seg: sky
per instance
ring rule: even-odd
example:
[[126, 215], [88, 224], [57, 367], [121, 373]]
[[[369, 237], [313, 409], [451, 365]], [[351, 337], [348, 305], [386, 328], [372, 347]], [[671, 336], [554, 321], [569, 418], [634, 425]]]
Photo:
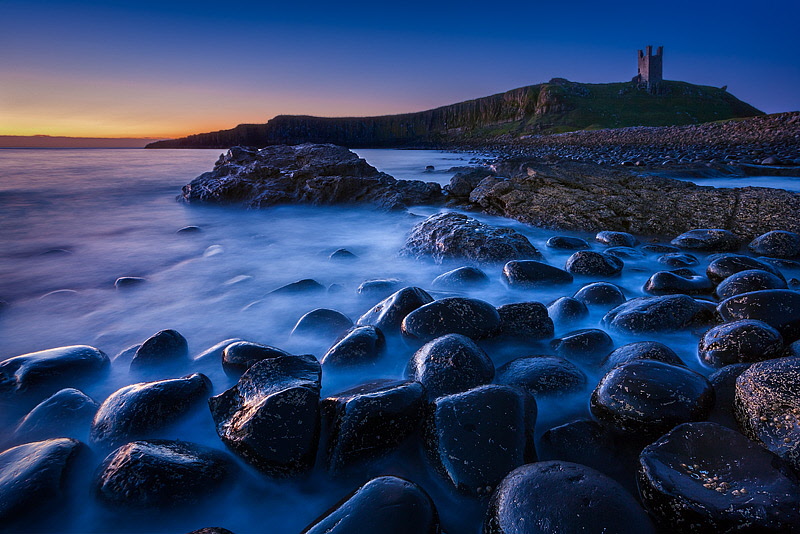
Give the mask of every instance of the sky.
[[409, 0], [402, 2], [238, 1], [234, 2], [123, 0], [0, 0], [0, 135], [32, 135], [169, 138], [233, 127], [241, 123], [262, 123], [277, 115], [364, 116], [418, 111], [496, 93], [558, 77], [589, 83], [628, 81], [636, 74], [636, 51], [650, 44], [665, 47], [664, 78], [705, 85], [726, 86], [732, 94], [768, 113], [800, 110], [800, 71], [796, 35], [800, 4], [797, 0], [627, 2], [509, 0], [498, 2]]

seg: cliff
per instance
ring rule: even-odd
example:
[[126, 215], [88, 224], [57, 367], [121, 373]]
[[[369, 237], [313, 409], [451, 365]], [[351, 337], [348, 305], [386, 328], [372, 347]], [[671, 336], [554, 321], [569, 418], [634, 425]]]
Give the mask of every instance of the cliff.
[[664, 82], [662, 94], [654, 95], [635, 89], [632, 83], [584, 84], [554, 79], [547, 83], [518, 88], [507, 92], [425, 111], [405, 114], [371, 117], [328, 118], [307, 116], [277, 116], [265, 124], [242, 124], [232, 129], [192, 135], [184, 138], [150, 143], [146, 148], [226, 148], [237, 145], [264, 146], [279, 144], [328, 143], [355, 148], [427, 147], [487, 142], [500, 136], [557, 133], [579, 130], [633, 126], [661, 126], [694, 124], [712, 121], [761, 115], [762, 112], [739, 100], [722, 89], [679, 82]]

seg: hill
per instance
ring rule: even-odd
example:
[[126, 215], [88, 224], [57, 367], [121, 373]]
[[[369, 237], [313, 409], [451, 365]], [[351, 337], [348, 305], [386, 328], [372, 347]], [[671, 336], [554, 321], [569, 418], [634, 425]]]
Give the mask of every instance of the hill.
[[330, 143], [355, 148], [389, 148], [461, 145], [491, 141], [499, 136], [559, 133], [572, 131], [633, 126], [662, 126], [695, 124], [719, 120], [763, 115], [761, 111], [741, 101], [723, 89], [672, 81], [663, 82], [661, 93], [656, 95], [638, 89], [630, 82], [602, 84], [584, 84], [554, 78], [551, 82], [519, 88], [503, 93], [420, 112], [372, 117], [329, 118], [306, 116], [277, 116], [265, 124], [243, 124], [229, 130], [198, 134], [179, 139], [150, 143], [147, 148], [226, 148], [237, 145], [264, 146], [277, 144]]

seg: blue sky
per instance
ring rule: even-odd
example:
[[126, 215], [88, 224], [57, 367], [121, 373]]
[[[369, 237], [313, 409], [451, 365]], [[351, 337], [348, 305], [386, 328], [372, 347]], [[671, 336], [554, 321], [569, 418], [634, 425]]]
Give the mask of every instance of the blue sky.
[[576, 81], [597, 83], [628, 80], [636, 74], [635, 51], [649, 44], [665, 46], [664, 78], [717, 86], [727, 85], [731, 93], [767, 112], [800, 110], [800, 63], [797, 59], [796, 25], [800, 15], [800, 2], [618, 2], [608, 5], [598, 2], [407, 2], [400, 4], [352, 2], [204, 2], [0, 0], [0, 134], [28, 134], [165, 137], [231, 127], [243, 122], [263, 122], [280, 113], [334, 116], [383, 114], [421, 110], [561, 77]]

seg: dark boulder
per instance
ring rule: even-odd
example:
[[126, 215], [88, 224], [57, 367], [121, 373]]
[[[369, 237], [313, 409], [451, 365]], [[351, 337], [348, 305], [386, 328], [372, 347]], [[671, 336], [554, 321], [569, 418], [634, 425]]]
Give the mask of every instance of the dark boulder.
[[209, 406], [219, 436], [226, 445], [245, 460], [270, 476], [289, 476], [308, 471], [314, 463], [319, 437], [319, 397], [321, 377], [321, 367], [313, 356], [280, 356], [258, 362], [249, 368], [234, 387], [209, 399]]
[[488, 284], [490, 281], [487, 275], [480, 269], [476, 267], [464, 266], [444, 273], [436, 277], [431, 283], [431, 287], [435, 289], [456, 290], [460, 290]]
[[730, 276], [734, 274], [742, 271], [755, 269], [769, 272], [783, 280], [783, 276], [778, 269], [768, 263], [752, 257], [735, 254], [723, 254], [712, 257], [706, 270], [706, 274], [713, 283], [718, 284]]
[[667, 296], [645, 297], [635, 298], [611, 310], [604, 316], [602, 321], [605, 326], [619, 331], [634, 334], [643, 334], [657, 332], [671, 332], [710, 323], [713, 318], [713, 314], [708, 308], [687, 295], [669, 295]]
[[601, 231], [596, 234], [595, 241], [607, 246], [616, 246], [635, 247], [638, 243], [637, 238], [631, 234], [626, 232], [612, 231]]
[[737, 432], [720, 425], [708, 422], [697, 422], [680, 425], [645, 449], [640, 456], [639, 485], [643, 503], [666, 532], [794, 532], [800, 524], [800, 488], [795, 477], [785, 465], [771, 453]]
[[312, 279], [303, 279], [285, 285], [273, 290], [268, 293], [270, 295], [277, 295], [290, 296], [305, 293], [319, 293], [325, 291], [325, 286]]
[[66, 438], [58, 438], [24, 444], [8, 449], [0, 454], [0, 520], [3, 530], [9, 528], [8, 532], [28, 532], [31, 525], [24, 520], [57, 512], [58, 508], [68, 497], [67, 476], [84, 446], [77, 440]]
[[337, 338], [346, 332], [353, 326], [353, 322], [346, 316], [342, 313], [331, 309], [319, 308], [311, 311], [303, 315], [297, 322], [291, 331], [291, 335], [331, 338]]
[[551, 346], [557, 355], [564, 358], [577, 361], [582, 363], [591, 364], [599, 363], [603, 358], [613, 350], [614, 342], [605, 331], [598, 329], [582, 329], [565, 334], [563, 337], [551, 341]]
[[424, 388], [419, 382], [383, 380], [362, 385], [326, 398], [321, 403], [323, 441], [321, 446], [325, 453], [325, 460], [328, 471], [334, 474], [346, 469], [362, 465], [366, 462], [385, 455], [417, 431], [422, 417], [426, 401]]
[[698, 354], [703, 361], [713, 367], [720, 367], [737, 363], [751, 363], [781, 357], [785, 347], [783, 339], [779, 332], [764, 322], [756, 320], [739, 320], [718, 325], [706, 332], [700, 340], [698, 347]]
[[281, 356], [289, 356], [287, 352], [274, 347], [246, 341], [238, 341], [226, 345], [221, 354], [222, 367], [227, 375], [232, 377], [237, 378], [256, 362], [266, 359]]
[[181, 378], [134, 384], [121, 388], [112, 394], [102, 403], [93, 420], [90, 435], [92, 443], [105, 448], [112, 448], [128, 441], [153, 437], [204, 403], [211, 393], [211, 382], [205, 375], [197, 373]]
[[243, 342], [246, 340], [239, 338], [228, 338], [204, 350], [193, 358], [195, 362], [218, 361], [222, 360], [224, 349], [231, 344], [239, 342]]
[[613, 308], [625, 302], [626, 298], [621, 289], [617, 286], [608, 282], [594, 282], [584, 286], [575, 293], [573, 298], [582, 302], [588, 307], [592, 307]]
[[449, 184], [444, 186], [443, 189], [449, 196], [459, 199], [467, 200], [474, 188], [486, 177], [494, 175], [494, 172], [488, 168], [476, 168], [458, 172], [450, 179]]
[[547, 308], [540, 302], [521, 302], [503, 305], [497, 308], [501, 322], [500, 331], [502, 335], [530, 340], [538, 340], [551, 338], [555, 332], [553, 322], [549, 317]]
[[95, 496], [105, 505], [118, 508], [158, 508], [165, 509], [198, 502], [210, 497], [221, 490], [230, 479], [233, 471], [233, 462], [224, 452], [183, 441], [159, 440], [142, 440], [125, 444], [107, 456], [98, 469], [94, 483]]
[[302, 534], [440, 534], [440, 528], [438, 515], [434, 503], [425, 491], [413, 482], [393, 476], [382, 476], [371, 480], [352, 493], [305, 528]]
[[774, 230], [757, 237], [748, 245], [748, 249], [753, 253], [762, 256], [778, 258], [794, 258], [800, 255], [800, 234], [793, 232]]
[[37, 396], [44, 397], [64, 388], [78, 385], [87, 382], [108, 370], [110, 360], [104, 352], [89, 346], [77, 345], [55, 348], [16, 356], [0, 362], [0, 400], [10, 400], [20, 397]]
[[721, 302], [717, 307], [717, 311], [724, 321], [731, 321], [745, 319], [751, 319], [763, 321], [779, 331], [786, 341], [790, 343], [800, 339], [800, 292], [789, 290], [764, 290], [736, 295]]
[[547, 247], [559, 250], [585, 250], [590, 248], [588, 242], [580, 238], [564, 236], [553, 236], [547, 240], [546, 245]]
[[604, 376], [592, 394], [590, 407], [593, 415], [602, 423], [622, 433], [634, 436], [659, 436], [681, 423], [706, 420], [714, 404], [714, 392], [709, 382], [701, 375], [685, 367], [672, 365], [658, 361], [640, 359], [615, 367]]
[[192, 225], [187, 226], [183, 227], [176, 231], [176, 233], [183, 234], [190, 234], [199, 233], [203, 231], [200, 227]]
[[465, 391], [491, 382], [495, 374], [494, 364], [484, 351], [470, 339], [462, 335], [450, 334], [433, 340], [416, 351], [409, 361], [406, 374], [410, 378], [423, 384], [429, 399], [434, 399], [441, 396]]
[[644, 258], [645, 254], [639, 250], [635, 248], [631, 247], [617, 246], [608, 248], [604, 252], [605, 254], [616, 257], [622, 260], [628, 259], [632, 259], [632, 260]]
[[672, 295], [676, 294], [691, 295], [696, 295], [711, 294], [714, 290], [714, 286], [710, 280], [704, 276], [684, 276], [668, 271], [660, 271], [653, 274], [644, 285], [643, 291], [653, 295]]
[[574, 275], [598, 277], [613, 277], [619, 275], [623, 269], [624, 263], [621, 259], [611, 255], [591, 251], [586, 250], [576, 252], [566, 260], [565, 270]]
[[686, 232], [680, 235], [671, 241], [672, 244], [682, 249], [710, 252], [735, 252], [741, 247], [741, 241], [735, 234], [728, 230], [722, 229], [695, 229]]
[[648, 254], [665, 254], [679, 252], [680, 249], [674, 246], [665, 244], [649, 243], [651, 244], [646, 244], [639, 247], [640, 250]]
[[662, 255], [657, 259], [658, 263], [665, 265], [669, 267], [677, 268], [690, 267], [699, 265], [699, 259], [694, 255], [686, 253], [674, 252], [676, 253], [667, 253]]
[[659, 342], [651, 341], [643, 341], [626, 344], [616, 349], [609, 354], [602, 363], [602, 367], [607, 371], [613, 368], [631, 361], [638, 360], [654, 360], [659, 361], [673, 365], [681, 366], [685, 365], [679, 356], [669, 347]]
[[406, 287], [383, 300], [359, 318], [356, 323], [359, 326], [375, 326], [385, 334], [399, 334], [402, 322], [406, 315], [424, 305], [433, 302], [433, 298], [423, 289], [416, 287]]
[[459, 492], [477, 496], [488, 495], [509, 472], [519, 466], [536, 460], [533, 439], [537, 410], [535, 400], [528, 394], [515, 388], [499, 385], [486, 385], [467, 391], [437, 398], [433, 404], [424, 426], [424, 449], [435, 470]]
[[573, 276], [566, 271], [542, 262], [533, 260], [522, 260], [518, 261], [510, 261], [505, 264], [503, 268], [503, 275], [508, 284], [512, 287], [525, 289], [543, 287], [554, 285], [570, 284], [573, 280]]
[[131, 361], [130, 366], [131, 370], [149, 370], [182, 365], [188, 361], [189, 354], [187, 341], [179, 332], [170, 329], [160, 331], [149, 338], [138, 348]]
[[480, 222], [461, 213], [447, 212], [433, 215], [414, 227], [400, 252], [403, 255], [419, 258], [430, 258], [439, 263], [445, 260], [457, 259], [468, 260], [479, 263], [500, 263], [518, 259], [541, 259], [541, 253], [530, 243], [526, 237], [512, 229], [494, 227]]
[[355, 366], [374, 364], [382, 357], [386, 349], [386, 341], [382, 332], [374, 326], [363, 326], [353, 328], [340, 340], [333, 345], [324, 355], [320, 361], [327, 368], [343, 368]]
[[391, 278], [389, 279], [379, 279], [367, 280], [363, 282], [357, 287], [356, 292], [360, 296], [377, 299], [382, 299], [392, 294], [402, 287], [402, 283], [400, 279]]
[[448, 297], [423, 305], [410, 313], [402, 320], [402, 333], [408, 336], [425, 342], [447, 334], [460, 334], [475, 339], [479, 339], [489, 337], [495, 334], [500, 326], [500, 317], [496, 309], [490, 304], [482, 300], [457, 297]]
[[645, 534], [655, 532], [648, 516], [633, 496], [618, 483], [600, 472], [583, 465], [561, 461], [543, 461], [520, 467], [510, 473], [498, 486], [490, 501], [483, 529], [483, 534], [522, 534], [568, 532], [635, 534]]
[[349, 261], [353, 260], [358, 259], [358, 256], [346, 249], [340, 248], [333, 252], [329, 255], [329, 259], [335, 261]]
[[71, 388], [67, 388], [57, 392], [37, 405], [19, 422], [14, 431], [13, 438], [16, 443], [37, 441], [45, 439], [61, 437], [83, 439], [87, 436], [91, 422], [98, 409], [98, 404], [92, 399], [79, 390]]
[[548, 395], [555, 395], [577, 391], [583, 388], [587, 381], [585, 374], [574, 364], [562, 357], [542, 355], [517, 358], [501, 366], [496, 373], [495, 382], [499, 384], [517, 387], [527, 391], [537, 397]]
[[581, 321], [589, 315], [588, 308], [583, 302], [571, 297], [561, 297], [548, 305], [548, 313], [554, 323], [560, 327], [570, 326]]
[[717, 296], [721, 299], [726, 299], [736, 295], [750, 292], [773, 289], [787, 289], [788, 287], [785, 280], [767, 271], [754, 269], [737, 272], [726, 278], [717, 286], [716, 291]]
[[715, 406], [709, 418], [709, 420], [726, 426], [735, 430], [739, 430], [734, 413], [734, 405], [737, 379], [743, 372], [749, 368], [751, 364], [742, 364], [727, 365], [713, 373], [708, 378], [715, 392]]
[[114, 285], [117, 290], [123, 290], [135, 287], [140, 285], [146, 281], [146, 279], [142, 277], [124, 276], [116, 279]]

